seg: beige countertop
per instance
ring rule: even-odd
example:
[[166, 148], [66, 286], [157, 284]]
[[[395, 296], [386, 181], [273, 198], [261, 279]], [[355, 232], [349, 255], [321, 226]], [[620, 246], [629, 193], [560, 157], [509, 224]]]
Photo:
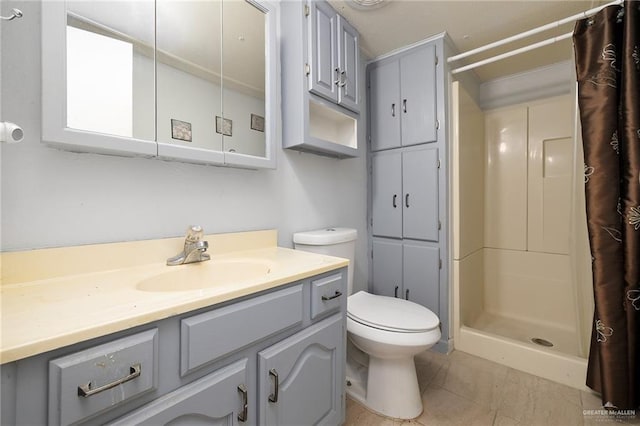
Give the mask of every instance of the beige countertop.
[[[257, 231], [244, 233], [209, 235], [211, 261], [179, 266], [166, 266], [165, 259], [181, 250], [183, 238], [139, 242], [107, 244], [91, 246], [37, 250], [19, 253], [2, 253], [2, 281], [0, 289], [1, 307], [0, 363], [6, 363], [86, 340], [262, 291], [348, 265], [348, 260], [276, 247], [276, 231]], [[141, 283], [156, 280], [170, 282], [169, 274], [182, 274], [184, 269], [189, 276], [207, 276], [207, 272], [218, 271], [226, 265], [237, 262], [249, 265], [264, 265], [265, 274], [233, 278], [231, 273], [211, 287], [171, 291], [147, 291]]]

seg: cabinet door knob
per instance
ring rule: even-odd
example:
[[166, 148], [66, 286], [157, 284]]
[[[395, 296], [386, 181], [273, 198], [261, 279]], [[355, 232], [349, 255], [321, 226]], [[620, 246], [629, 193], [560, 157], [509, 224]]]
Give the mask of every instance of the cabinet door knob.
[[238, 416], [238, 421], [241, 422], [245, 422], [247, 421], [248, 413], [248, 394], [245, 384], [240, 384], [237, 389], [240, 393], [242, 397], [242, 404], [243, 406], [242, 411]]
[[397, 204], [396, 202], [397, 198], [397, 194], [394, 194], [393, 197], [393, 208], [397, 208]]
[[274, 393], [270, 394], [268, 398], [269, 402], [276, 403], [277, 403], [278, 399], [279, 387], [279, 379], [277, 371], [274, 369], [270, 369], [269, 371], [269, 375], [273, 377], [274, 383]]
[[405, 98], [403, 101], [403, 112], [406, 113], [407, 113], [407, 101]]

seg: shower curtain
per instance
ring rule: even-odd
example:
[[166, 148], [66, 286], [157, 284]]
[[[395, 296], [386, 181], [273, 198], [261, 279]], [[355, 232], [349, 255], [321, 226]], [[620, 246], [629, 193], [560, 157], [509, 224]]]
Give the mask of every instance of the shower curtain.
[[627, 1], [621, 6], [609, 6], [594, 16], [577, 22], [573, 36], [578, 84], [578, 99], [585, 158], [584, 173], [588, 228], [592, 259], [595, 305], [587, 378], [587, 385], [602, 394], [603, 407], [611, 409], [632, 410], [640, 407], [640, 82], [640, 1]]

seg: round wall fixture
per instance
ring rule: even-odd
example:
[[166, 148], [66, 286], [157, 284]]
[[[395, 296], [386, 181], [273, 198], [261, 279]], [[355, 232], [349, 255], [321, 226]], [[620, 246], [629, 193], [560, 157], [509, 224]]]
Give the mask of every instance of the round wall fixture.
[[379, 8], [384, 6], [388, 4], [389, 0], [346, 0], [345, 3], [351, 7], [355, 9], [362, 10], [371, 10]]

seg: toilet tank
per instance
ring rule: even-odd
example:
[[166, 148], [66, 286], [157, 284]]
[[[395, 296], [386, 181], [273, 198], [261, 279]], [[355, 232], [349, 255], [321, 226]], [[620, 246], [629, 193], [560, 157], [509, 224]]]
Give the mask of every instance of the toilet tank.
[[355, 244], [357, 237], [357, 230], [349, 228], [327, 228], [325, 229], [294, 233], [293, 235], [294, 249], [299, 250], [348, 259], [350, 263], [348, 268], [347, 285], [348, 296], [352, 294], [353, 286], [353, 276], [355, 256]]

